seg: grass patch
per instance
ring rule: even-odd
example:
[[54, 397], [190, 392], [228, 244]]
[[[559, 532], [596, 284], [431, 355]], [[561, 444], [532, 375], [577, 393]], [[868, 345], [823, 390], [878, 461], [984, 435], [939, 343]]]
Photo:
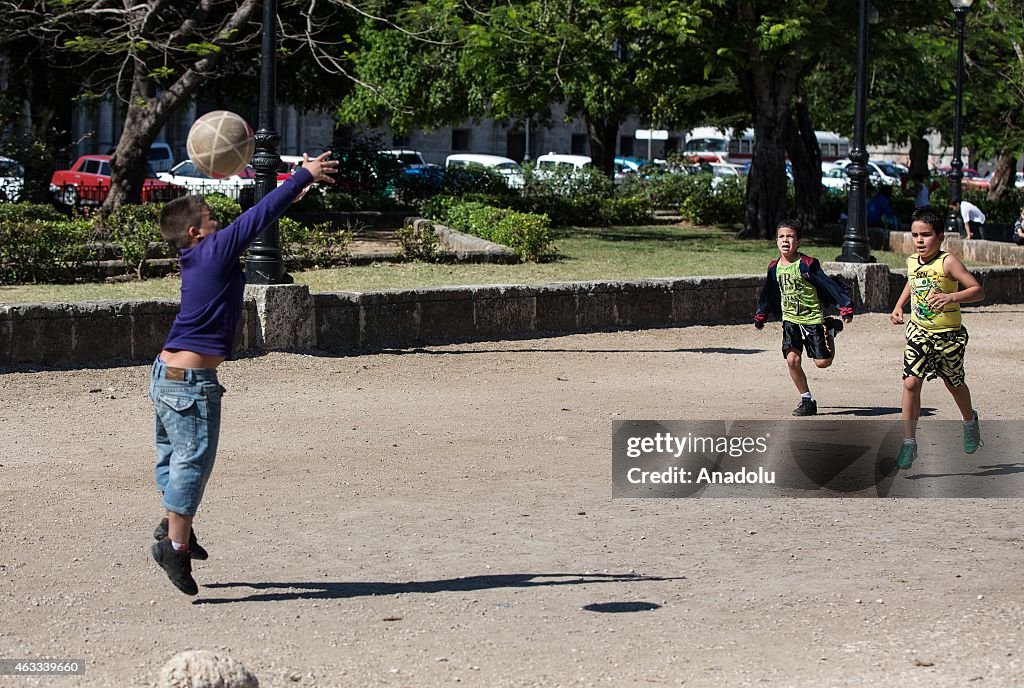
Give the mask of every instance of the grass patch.
[[[293, 273], [296, 282], [308, 285], [313, 292], [361, 291], [475, 284], [537, 284], [561, 281], [612, 280], [717, 275], [762, 274], [770, 261], [779, 254], [773, 240], [736, 240], [729, 229], [661, 225], [656, 226], [597, 228], [573, 228], [553, 230], [557, 255], [545, 262], [510, 265], [471, 264], [383, 263]], [[109, 284], [33, 285], [0, 287], [0, 302], [78, 302], [94, 300], [116, 300], [178, 298], [181, 282], [176, 276], [137, 282]], [[802, 244], [801, 251], [824, 261], [833, 260], [842, 251], [837, 247], [808, 239]], [[894, 268], [905, 267], [905, 256], [889, 252], [873, 252], [877, 260]]]

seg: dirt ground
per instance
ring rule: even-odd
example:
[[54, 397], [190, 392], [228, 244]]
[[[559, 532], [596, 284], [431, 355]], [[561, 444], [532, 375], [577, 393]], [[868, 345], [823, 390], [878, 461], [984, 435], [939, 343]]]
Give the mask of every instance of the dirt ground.
[[[194, 599], [178, 593], [148, 556], [152, 528], [162, 515], [151, 475], [153, 456], [147, 367], [0, 373], [0, 658], [83, 658], [85, 675], [38, 678], [0, 676], [0, 686], [152, 686], [167, 659], [186, 648], [228, 653], [258, 675], [261, 686], [866, 686], [1019, 686], [1024, 684], [1024, 566], [1024, 516], [1018, 499], [611, 499], [611, 421], [618, 419], [788, 419], [797, 399], [778, 349], [782, 330], [774, 323], [761, 334], [746, 326], [695, 327], [443, 346], [340, 357], [277, 353], [224, 364], [224, 422], [220, 456], [195, 528], [212, 557], [194, 566], [201, 593]], [[860, 315], [839, 339], [836, 365], [809, 373], [821, 414], [898, 418], [902, 332], [883, 314]], [[1022, 306], [969, 308], [968, 378], [983, 421], [1020, 418]], [[925, 387], [926, 424], [957, 417], [954, 404], [939, 382]], [[1024, 471], [1024, 458], [987, 456], [984, 448], [964, 465], [1016, 464]]]

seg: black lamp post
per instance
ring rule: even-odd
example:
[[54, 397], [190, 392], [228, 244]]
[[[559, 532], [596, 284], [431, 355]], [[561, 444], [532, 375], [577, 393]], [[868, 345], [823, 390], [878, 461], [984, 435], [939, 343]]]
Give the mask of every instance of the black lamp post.
[[[276, 0], [263, 0], [260, 96], [258, 129], [255, 134], [256, 147], [252, 162], [255, 173], [255, 200], [259, 201], [277, 187], [277, 172], [280, 162], [278, 151], [280, 140], [275, 121], [276, 109]], [[275, 220], [251, 245], [245, 266], [247, 281], [253, 284], [289, 284], [294, 280], [286, 273], [280, 245], [279, 225]]]
[[870, 247], [867, 234], [866, 197], [868, 178], [869, 174], [867, 164], [869, 157], [864, 144], [866, 120], [868, 44], [869, 0], [859, 0], [858, 43], [856, 78], [854, 136], [853, 145], [850, 155], [851, 164], [846, 168], [850, 180], [848, 200], [847, 225], [842, 246], [842, 253], [835, 259], [840, 262], [861, 263], [875, 262], [870, 254]]
[[950, 0], [953, 7], [956, 20], [958, 44], [954, 131], [954, 147], [953, 158], [951, 163], [949, 200], [950, 204], [950, 214], [947, 220], [946, 232], [958, 234], [960, 225], [960, 203], [962, 199], [962, 192], [963, 164], [961, 155], [963, 80], [964, 72], [964, 30], [965, 18], [974, 0]]

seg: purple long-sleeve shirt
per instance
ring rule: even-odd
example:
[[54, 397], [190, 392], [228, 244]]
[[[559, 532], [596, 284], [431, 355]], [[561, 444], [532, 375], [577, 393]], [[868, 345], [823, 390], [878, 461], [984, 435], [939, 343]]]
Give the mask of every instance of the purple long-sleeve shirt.
[[300, 168], [289, 179], [226, 227], [204, 238], [193, 246], [179, 251], [179, 264], [182, 282], [180, 310], [170, 330], [164, 349], [188, 351], [204, 355], [230, 357], [241, 317], [245, 279], [239, 257], [267, 226], [281, 217], [303, 188], [312, 181], [311, 172]]

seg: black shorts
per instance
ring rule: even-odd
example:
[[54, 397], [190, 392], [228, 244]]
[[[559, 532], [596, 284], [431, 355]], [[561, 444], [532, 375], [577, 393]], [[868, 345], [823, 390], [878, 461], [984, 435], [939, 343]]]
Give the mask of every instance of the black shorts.
[[817, 360], [826, 360], [834, 357], [834, 346], [831, 339], [827, 335], [824, 324], [803, 325], [783, 320], [783, 338], [782, 349], [784, 357], [789, 350], [795, 350], [799, 353], [806, 351], [806, 355]]

